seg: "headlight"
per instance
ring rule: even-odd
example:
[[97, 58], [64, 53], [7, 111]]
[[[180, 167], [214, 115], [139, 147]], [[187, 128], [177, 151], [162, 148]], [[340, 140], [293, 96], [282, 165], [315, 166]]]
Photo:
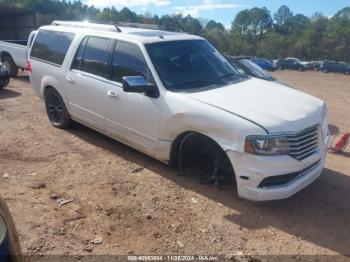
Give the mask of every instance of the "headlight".
[[267, 136], [269, 135], [265, 136], [249, 136], [246, 138], [245, 147], [245, 152], [253, 154], [269, 156], [276, 155], [283, 155], [288, 154], [290, 150], [289, 148], [289, 144], [287, 136], [283, 135], [275, 135]]

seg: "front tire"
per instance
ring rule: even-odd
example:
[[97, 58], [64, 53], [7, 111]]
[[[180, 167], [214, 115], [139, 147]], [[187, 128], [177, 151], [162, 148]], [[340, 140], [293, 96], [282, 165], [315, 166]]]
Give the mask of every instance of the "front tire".
[[18, 68], [16, 64], [14, 63], [13, 59], [9, 56], [4, 56], [1, 60], [2, 62], [5, 66], [9, 73], [10, 77], [16, 77], [18, 73]]
[[62, 129], [68, 129], [71, 123], [71, 119], [67, 109], [62, 98], [58, 92], [54, 89], [54, 88], [50, 87], [46, 90], [45, 95], [45, 104], [48, 117], [51, 123], [54, 127]]

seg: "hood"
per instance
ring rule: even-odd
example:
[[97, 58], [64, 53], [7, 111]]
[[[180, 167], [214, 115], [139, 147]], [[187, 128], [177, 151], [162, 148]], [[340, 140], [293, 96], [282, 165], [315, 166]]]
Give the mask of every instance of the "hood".
[[319, 99], [294, 89], [287, 87], [275, 82], [271, 82], [253, 78], [246, 81], [226, 86], [205, 91], [195, 92], [187, 94], [191, 99], [204, 103], [246, 119], [256, 124], [265, 128], [269, 133], [288, 132], [298, 131], [317, 124], [321, 124], [325, 113], [325, 103]]

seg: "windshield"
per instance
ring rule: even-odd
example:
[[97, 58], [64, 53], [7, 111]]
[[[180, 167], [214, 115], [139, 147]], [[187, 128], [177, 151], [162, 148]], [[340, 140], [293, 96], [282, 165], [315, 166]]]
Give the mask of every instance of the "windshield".
[[291, 58], [292, 61], [296, 62], [301, 64], [302, 62], [300, 59], [296, 58]]
[[232, 81], [243, 78], [231, 65], [230, 65], [226, 59], [205, 40], [183, 40], [179, 41], [160, 42], [146, 45], [146, 48], [155, 67], [165, 87], [170, 90], [193, 89], [214, 86], [225, 85]]

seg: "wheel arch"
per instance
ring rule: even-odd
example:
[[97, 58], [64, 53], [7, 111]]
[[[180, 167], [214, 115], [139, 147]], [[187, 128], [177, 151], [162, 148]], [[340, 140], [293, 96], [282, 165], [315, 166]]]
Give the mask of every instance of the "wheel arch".
[[6, 51], [1, 51], [0, 56], [2, 60], [4, 57], [10, 57], [13, 61], [13, 59], [10, 53]]
[[[193, 130], [189, 130], [181, 133], [176, 136], [171, 145], [170, 154], [170, 162], [169, 160], [170, 165], [180, 165], [181, 168], [181, 163], [179, 163], [179, 156], [181, 149], [181, 145], [186, 139], [190, 139], [195, 137], [197, 136], [202, 137], [216, 144], [221, 150], [225, 155], [228, 159], [225, 148], [214, 138], [212, 136], [204, 134], [198, 131]], [[233, 165], [232, 168], [233, 170]]]
[[54, 78], [50, 76], [46, 76], [42, 79], [40, 91], [40, 95], [44, 100], [46, 90], [50, 87], [51, 88], [55, 89], [61, 96], [63, 99], [65, 98], [64, 95], [60, 89], [61, 88], [56, 88], [59, 86], [59, 82]]

